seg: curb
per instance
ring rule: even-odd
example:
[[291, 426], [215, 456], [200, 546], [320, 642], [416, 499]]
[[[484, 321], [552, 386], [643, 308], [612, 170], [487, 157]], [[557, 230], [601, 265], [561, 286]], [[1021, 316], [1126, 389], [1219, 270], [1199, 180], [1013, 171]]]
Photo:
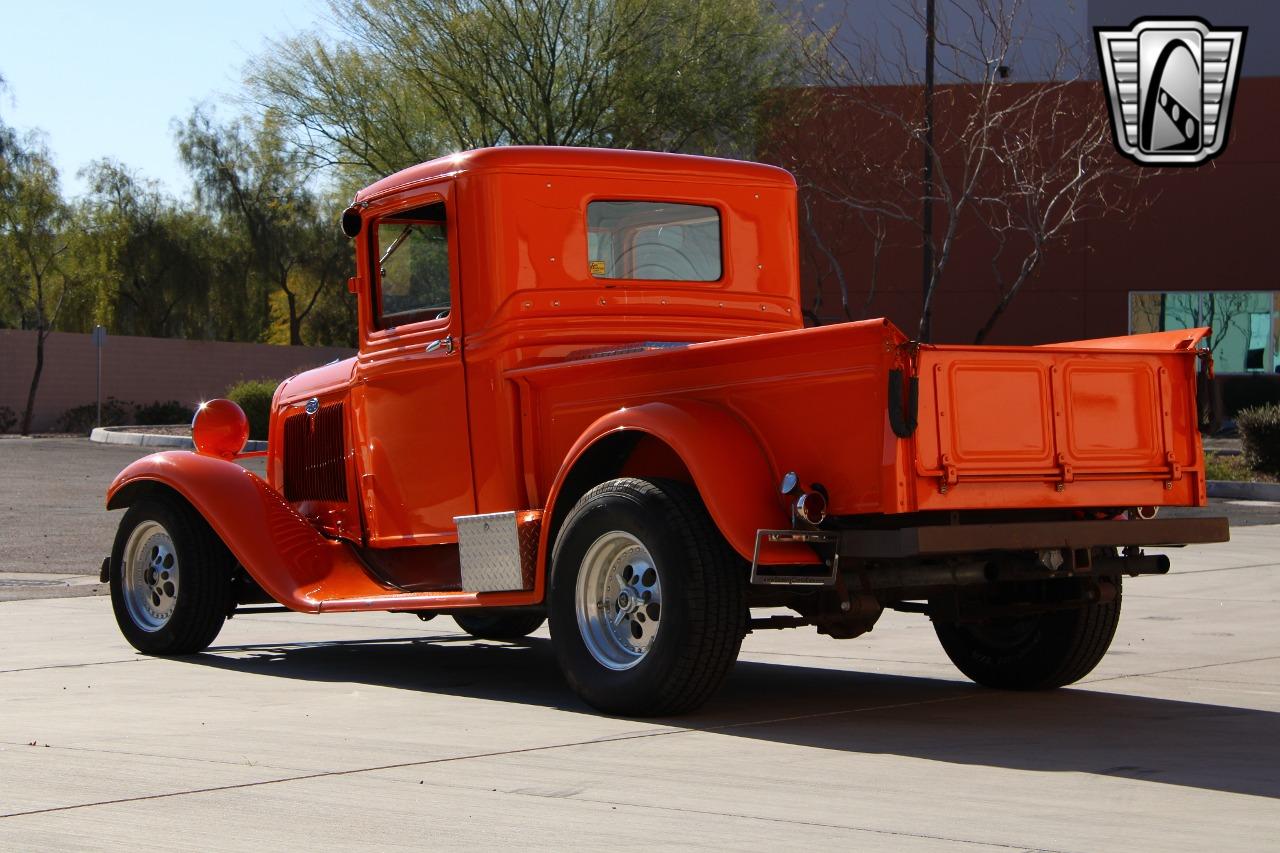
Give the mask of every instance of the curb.
[[[111, 427], [94, 428], [89, 437], [90, 441], [109, 444], [164, 448], [194, 449], [194, 443], [191, 437], [153, 434], [123, 431], [129, 428]], [[1280, 483], [1263, 483], [1239, 481], [1223, 481], [1211, 480], [1206, 483], [1207, 497], [1280, 502]], [[247, 441], [242, 452], [262, 451], [267, 449], [267, 441]]]
[[1223, 481], [1209, 480], [1206, 484], [1207, 496], [1212, 497], [1264, 501], [1280, 502], [1280, 483], [1266, 483], [1235, 481]]
[[[163, 448], [195, 449], [192, 438], [185, 436], [163, 435], [125, 431], [130, 428], [108, 427], [100, 427], [92, 430], [89, 437], [90, 441], [108, 444]], [[267, 449], [267, 441], [247, 441], [242, 452], [262, 451]]]

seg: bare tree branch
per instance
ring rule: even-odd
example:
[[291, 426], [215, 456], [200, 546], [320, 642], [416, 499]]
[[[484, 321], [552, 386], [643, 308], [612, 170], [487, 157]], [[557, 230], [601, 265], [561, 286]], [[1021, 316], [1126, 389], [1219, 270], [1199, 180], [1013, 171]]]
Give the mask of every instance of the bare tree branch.
[[[860, 216], [871, 217], [891, 234], [912, 235], [920, 246], [922, 193], [919, 165], [922, 152], [932, 163], [935, 217], [934, 262], [922, 300], [921, 329], [933, 307], [959, 243], [987, 237], [994, 246], [992, 281], [998, 294], [990, 315], [976, 332], [983, 341], [1048, 257], [1079, 223], [1102, 216], [1126, 215], [1139, 207], [1135, 190], [1142, 174], [1112, 153], [1104, 100], [1086, 77], [1091, 59], [1082, 33], [1037, 31], [1030, 5], [1021, 0], [938, 0], [936, 61], [942, 81], [933, 95], [937, 119], [932, 146], [926, 142], [917, 55], [909, 47], [923, 42], [926, 19], [922, 1], [906, 0], [892, 6], [883, 30], [856, 28], [846, 15], [807, 53], [805, 74], [816, 85], [797, 94], [778, 159], [798, 174], [803, 192]], [[1035, 83], [1009, 82], [1006, 76], [1032, 43], [1044, 77]], [[870, 262], [874, 271], [885, 236], [872, 237]], [[822, 236], [820, 227], [806, 228], [807, 240]]]

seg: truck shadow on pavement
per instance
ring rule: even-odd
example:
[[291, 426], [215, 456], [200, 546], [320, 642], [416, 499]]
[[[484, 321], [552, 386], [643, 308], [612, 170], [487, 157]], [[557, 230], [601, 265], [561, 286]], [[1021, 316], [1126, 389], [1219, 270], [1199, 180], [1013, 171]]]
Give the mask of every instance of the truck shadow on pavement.
[[[1280, 713], [1108, 692], [1107, 684], [1043, 693], [1021, 693], [981, 689], [965, 681], [851, 671], [740, 660], [719, 693], [703, 709], [686, 716], [637, 722], [859, 754], [888, 754], [950, 763], [1035, 771], [1096, 774], [1280, 799]], [[320, 682], [340, 682], [541, 706], [573, 713], [596, 713], [570, 693], [557, 670], [549, 640], [532, 638], [516, 643], [476, 642], [467, 636], [442, 636], [337, 642], [221, 646], [183, 660], [224, 670]]]

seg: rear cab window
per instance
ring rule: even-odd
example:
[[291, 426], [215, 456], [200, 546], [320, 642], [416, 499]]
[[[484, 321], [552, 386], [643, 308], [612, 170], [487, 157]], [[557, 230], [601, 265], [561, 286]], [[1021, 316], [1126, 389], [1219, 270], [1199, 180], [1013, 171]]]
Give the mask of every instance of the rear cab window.
[[595, 278], [700, 282], [718, 281], [723, 273], [721, 220], [720, 212], [712, 206], [656, 201], [592, 201], [587, 206], [588, 257], [590, 272]]

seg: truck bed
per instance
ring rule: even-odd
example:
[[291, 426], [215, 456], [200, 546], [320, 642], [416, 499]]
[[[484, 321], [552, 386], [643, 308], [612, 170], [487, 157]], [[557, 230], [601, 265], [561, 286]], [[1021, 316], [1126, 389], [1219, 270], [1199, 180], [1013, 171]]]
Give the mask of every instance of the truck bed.
[[517, 384], [527, 433], [523, 446], [536, 449], [530, 498], [538, 504], [575, 438], [597, 418], [609, 412], [655, 400], [689, 399], [716, 404], [735, 414], [758, 439], [775, 474], [796, 470], [804, 483], [819, 482], [829, 491], [833, 515], [899, 514], [923, 511], [1203, 505], [1206, 497], [1196, 411], [1197, 342], [1208, 332], [1204, 329], [1034, 347], [916, 345], [884, 319], [672, 347], [641, 348], [511, 371], [506, 375]]

